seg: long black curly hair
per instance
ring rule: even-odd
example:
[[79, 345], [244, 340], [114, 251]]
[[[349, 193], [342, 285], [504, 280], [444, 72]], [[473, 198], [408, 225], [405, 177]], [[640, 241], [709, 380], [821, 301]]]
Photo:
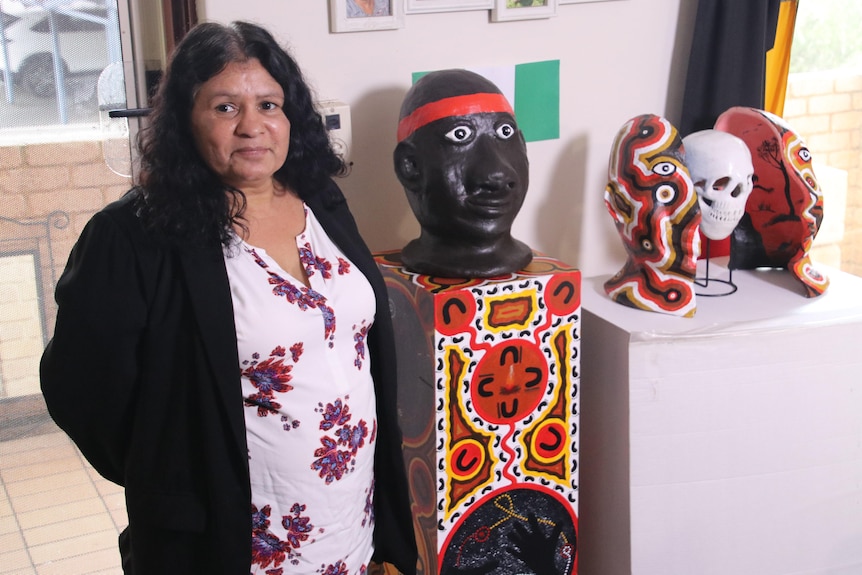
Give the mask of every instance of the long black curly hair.
[[225, 185], [205, 163], [196, 148], [191, 128], [191, 113], [196, 93], [201, 85], [224, 70], [228, 64], [256, 59], [281, 86], [285, 97], [283, 109], [290, 123], [289, 151], [285, 162], [273, 177], [305, 200], [326, 185], [329, 178], [346, 173], [346, 168], [342, 158], [334, 152], [322, 121], [314, 106], [313, 95], [296, 62], [264, 28], [247, 22], [234, 22], [228, 25], [208, 22], [195, 26], [177, 46], [154, 98], [148, 126], [139, 133], [138, 143], [141, 154], [141, 167], [136, 188], [138, 213], [147, 227], [163, 237], [199, 245], [230, 244], [233, 238], [230, 229], [232, 224], [241, 225], [246, 200], [241, 191]]

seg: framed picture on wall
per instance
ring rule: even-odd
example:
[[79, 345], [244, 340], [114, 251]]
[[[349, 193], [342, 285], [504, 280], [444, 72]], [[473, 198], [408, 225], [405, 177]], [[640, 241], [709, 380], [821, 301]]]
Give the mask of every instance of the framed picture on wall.
[[438, 12], [448, 12], [491, 9], [494, 4], [494, 0], [405, 0], [405, 10], [407, 14], [412, 14]]
[[494, 6], [491, 12], [491, 21], [496, 22], [531, 19], [555, 17], [558, 0], [494, 0]]
[[330, 20], [330, 29], [332, 33], [395, 29], [403, 27], [403, 0], [329, 0]]

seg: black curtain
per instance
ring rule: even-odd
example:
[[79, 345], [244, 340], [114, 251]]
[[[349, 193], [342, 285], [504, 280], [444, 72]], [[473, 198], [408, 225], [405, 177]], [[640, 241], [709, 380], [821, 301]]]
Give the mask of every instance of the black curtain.
[[781, 0], [699, 0], [682, 106], [681, 119], [677, 127], [682, 137], [699, 130], [712, 128], [718, 116], [732, 106], [746, 106], [762, 109], [764, 105], [766, 52], [773, 47]]

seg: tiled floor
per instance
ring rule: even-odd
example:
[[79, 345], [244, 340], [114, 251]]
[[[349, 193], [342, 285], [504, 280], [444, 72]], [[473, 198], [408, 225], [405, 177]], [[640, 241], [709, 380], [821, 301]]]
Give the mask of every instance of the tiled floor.
[[[99, 476], [87, 463], [65, 434], [50, 422], [41, 426], [37, 435], [0, 441], [0, 575], [122, 575], [116, 539], [127, 523], [123, 489]], [[372, 566], [368, 575], [398, 575], [397, 569], [388, 564]]]
[[0, 442], [0, 575], [116, 575], [121, 573], [116, 537], [127, 522], [122, 488], [102, 478], [92, 470], [64, 433], [53, 427], [48, 433]]

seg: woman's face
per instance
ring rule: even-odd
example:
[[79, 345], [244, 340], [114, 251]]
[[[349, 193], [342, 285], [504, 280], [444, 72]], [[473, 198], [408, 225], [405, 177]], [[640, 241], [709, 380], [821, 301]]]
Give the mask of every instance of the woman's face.
[[229, 63], [224, 70], [201, 85], [195, 96], [191, 116], [191, 128], [197, 149], [206, 165], [220, 177], [223, 183], [247, 192], [255, 188], [272, 185], [272, 176], [285, 162], [289, 147], [290, 123], [283, 110], [284, 100], [283, 89], [256, 58], [243, 62]]

